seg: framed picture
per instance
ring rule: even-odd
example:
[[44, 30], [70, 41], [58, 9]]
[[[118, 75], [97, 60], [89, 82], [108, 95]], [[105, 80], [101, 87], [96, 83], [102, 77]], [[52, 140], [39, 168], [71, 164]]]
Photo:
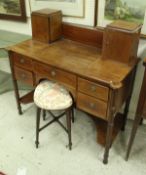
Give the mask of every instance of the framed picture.
[[62, 10], [63, 14], [63, 16], [75, 17], [78, 18], [84, 18], [85, 14], [85, 0], [28, 0], [30, 1], [31, 9], [32, 11], [37, 10], [44, 8], [49, 8]]
[[104, 27], [111, 22], [118, 19], [123, 20], [135, 22], [142, 23], [143, 25], [141, 33], [145, 36], [146, 36], [146, 4], [145, 0], [107, 0], [97, 0], [97, 26]]
[[26, 21], [26, 13], [25, 4], [25, 0], [0, 0], [0, 19], [14, 20], [19, 21]]

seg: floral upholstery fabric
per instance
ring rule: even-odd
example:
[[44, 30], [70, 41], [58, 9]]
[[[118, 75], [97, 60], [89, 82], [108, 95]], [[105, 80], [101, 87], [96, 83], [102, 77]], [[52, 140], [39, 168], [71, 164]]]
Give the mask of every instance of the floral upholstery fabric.
[[46, 110], [60, 110], [65, 109], [71, 106], [72, 104], [72, 99], [68, 91], [61, 85], [57, 83], [50, 81], [46, 80], [42, 82], [36, 87], [34, 94], [34, 103], [39, 107]]

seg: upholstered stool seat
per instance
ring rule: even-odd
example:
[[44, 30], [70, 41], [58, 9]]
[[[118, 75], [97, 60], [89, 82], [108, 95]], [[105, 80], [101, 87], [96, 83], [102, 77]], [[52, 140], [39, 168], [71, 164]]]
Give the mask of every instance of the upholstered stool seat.
[[[37, 107], [37, 111], [36, 130], [36, 146], [38, 149], [39, 139], [39, 132], [54, 122], [58, 122], [62, 127], [68, 134], [69, 142], [69, 147], [71, 150], [71, 144], [72, 146], [71, 139], [71, 120], [73, 117], [73, 101], [72, 97], [68, 91], [61, 85], [55, 82], [54, 82], [46, 80], [44, 81], [42, 81], [36, 88], [34, 92], [34, 103], [35, 103]], [[49, 112], [53, 118], [52, 120], [40, 128], [40, 120], [41, 110]], [[67, 128], [59, 121], [59, 117], [60, 119], [61, 117], [66, 114]], [[50, 111], [53, 111], [54, 110], [64, 110], [66, 111], [58, 116], [56, 116]]]
[[67, 108], [71, 106], [73, 102], [71, 97], [68, 91], [62, 86], [57, 83], [49, 81], [42, 81], [36, 88], [34, 94], [34, 103], [39, 107], [46, 110], [62, 110]]

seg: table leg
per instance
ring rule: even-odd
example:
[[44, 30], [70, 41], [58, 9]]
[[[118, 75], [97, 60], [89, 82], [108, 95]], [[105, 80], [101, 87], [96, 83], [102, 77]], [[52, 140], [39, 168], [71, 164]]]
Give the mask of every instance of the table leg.
[[125, 129], [126, 124], [127, 120], [128, 112], [129, 112], [129, 108], [131, 97], [131, 95], [127, 100], [125, 105], [123, 118], [123, 122], [121, 130], [124, 131]]
[[139, 115], [136, 115], [133, 126], [131, 133], [130, 139], [129, 140], [128, 147], [126, 155], [126, 160], [128, 160], [131, 149], [133, 144], [136, 133], [137, 130], [140, 122], [142, 118], [141, 115], [137, 114]]
[[146, 79], [146, 69], [145, 71], [143, 81], [141, 88], [140, 94], [137, 107], [136, 113], [133, 126], [130, 138], [128, 145], [127, 153], [126, 155], [126, 159], [127, 161], [132, 147], [132, 143], [133, 144], [137, 129], [142, 119], [142, 115], [144, 107], [146, 97], [146, 93], [144, 93], [145, 91], [146, 83], [145, 85]]
[[15, 94], [17, 105], [18, 111], [21, 116], [22, 114], [22, 110], [20, 100], [19, 101], [20, 97], [18, 87], [17, 80], [13, 80], [13, 82]]
[[112, 136], [114, 124], [114, 117], [112, 116], [110, 120], [111, 121], [108, 121], [107, 131], [106, 138], [105, 150], [104, 155], [103, 163], [106, 164], [108, 163], [109, 150], [111, 146], [112, 142]]
[[112, 143], [112, 139], [114, 124], [114, 119], [116, 114], [115, 101], [115, 96], [117, 91], [113, 89], [110, 89], [109, 96], [110, 103], [108, 111], [109, 112], [108, 117], [107, 123], [108, 122], [106, 134], [106, 141], [104, 154], [103, 163], [105, 164], [109, 163], [108, 162], [109, 151]]
[[11, 58], [11, 54], [9, 53], [10, 66], [12, 75], [12, 78], [14, 89], [16, 100], [18, 111], [21, 116], [22, 112], [21, 105], [19, 98], [20, 100], [20, 96], [19, 93], [17, 80], [16, 80], [14, 72], [13, 64], [11, 59], [14, 59], [12, 58]]

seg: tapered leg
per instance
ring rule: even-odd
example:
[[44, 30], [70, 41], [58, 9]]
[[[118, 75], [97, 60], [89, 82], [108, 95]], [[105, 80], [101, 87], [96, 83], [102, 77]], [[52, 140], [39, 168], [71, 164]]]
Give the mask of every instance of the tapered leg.
[[129, 140], [128, 147], [126, 155], [126, 158], [124, 159], [128, 160], [131, 149], [133, 144], [137, 129], [138, 129], [139, 124], [141, 120], [141, 115], [137, 115], [134, 121], [133, 127], [131, 133], [130, 139]]
[[114, 124], [113, 119], [112, 120], [108, 122], [107, 133], [106, 138], [106, 142], [104, 156], [103, 163], [106, 164], [108, 163], [109, 150], [111, 146], [112, 137], [112, 133]]
[[139, 125], [142, 120], [142, 115], [145, 103], [146, 95], [145, 91], [146, 85], [146, 68], [145, 71], [143, 79], [143, 83], [142, 84], [140, 93], [137, 107], [136, 112], [136, 113], [133, 126], [131, 133], [130, 139], [129, 140], [128, 147], [126, 155], [126, 160], [128, 160], [129, 156], [134, 140], [136, 133], [137, 130]]
[[69, 146], [70, 151], [72, 148], [71, 133], [71, 108], [70, 108], [66, 110], [66, 114], [67, 128], [68, 132]]
[[41, 113], [41, 109], [37, 107], [37, 111], [36, 120], [36, 138], [35, 145], [36, 143], [36, 148], [38, 148], [39, 142], [39, 133], [40, 119]]
[[9, 51], [9, 54], [10, 66], [11, 70], [13, 83], [14, 89], [16, 100], [18, 111], [21, 116], [22, 113], [21, 104], [20, 103], [20, 99], [19, 101], [20, 97], [19, 94], [17, 81], [14, 73], [14, 68], [12, 60], [13, 60], [12, 53], [11, 55]]
[[20, 115], [22, 115], [22, 111], [21, 104], [19, 100], [20, 98], [19, 94], [18, 85], [16, 80], [13, 80], [14, 89], [16, 100], [18, 111]]

